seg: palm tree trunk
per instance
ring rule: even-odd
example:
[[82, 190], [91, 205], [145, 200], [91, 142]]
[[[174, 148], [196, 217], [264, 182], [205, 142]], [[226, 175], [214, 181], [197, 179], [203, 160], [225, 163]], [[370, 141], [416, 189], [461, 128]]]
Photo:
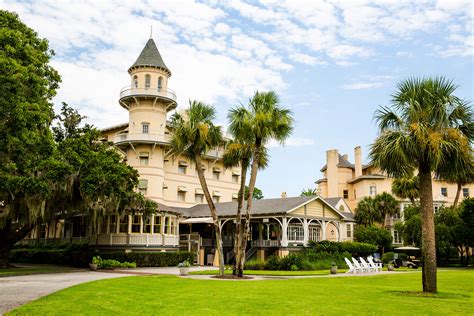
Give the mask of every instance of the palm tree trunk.
[[215, 205], [210, 194], [204, 175], [202, 167], [201, 156], [196, 154], [195, 158], [197, 171], [199, 180], [205, 196], [207, 203], [208, 204], [213, 221], [216, 237], [216, 249], [218, 253], [219, 257], [219, 276], [224, 276], [224, 258], [222, 240], [219, 221]]
[[245, 187], [248, 161], [243, 159], [241, 169], [241, 180], [240, 187], [238, 195], [238, 204], [236, 218], [236, 225], [234, 246], [235, 262], [233, 269], [233, 274], [236, 275], [242, 276], [243, 270], [240, 265], [241, 259], [241, 250], [240, 252], [241, 245], [241, 241], [243, 238], [242, 222], [241, 213], [243, 205], [245, 193]]
[[256, 183], [257, 174], [258, 170], [258, 163], [260, 159], [260, 152], [261, 142], [258, 138], [255, 144], [250, 176], [249, 185], [249, 194], [247, 198], [247, 204], [245, 218], [245, 232], [244, 232], [241, 245], [242, 245], [240, 253], [240, 267], [242, 271], [245, 263], [245, 256], [248, 237], [250, 229], [250, 213], [252, 208], [253, 198], [253, 194]]
[[458, 204], [462, 187], [461, 183], [457, 183], [457, 190], [455, 199], [453, 204], [454, 208], [456, 208]]
[[437, 293], [437, 274], [436, 257], [435, 234], [434, 218], [431, 171], [429, 163], [420, 163], [419, 168], [420, 192], [420, 200], [422, 228], [422, 242], [423, 268], [422, 275], [423, 291], [426, 292]]

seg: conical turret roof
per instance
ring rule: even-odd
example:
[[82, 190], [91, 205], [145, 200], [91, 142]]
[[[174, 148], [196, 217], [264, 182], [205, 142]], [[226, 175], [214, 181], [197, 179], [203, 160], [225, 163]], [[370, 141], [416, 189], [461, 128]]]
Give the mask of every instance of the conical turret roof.
[[139, 56], [132, 66], [128, 70], [129, 72], [133, 69], [137, 67], [154, 67], [159, 68], [165, 70], [171, 77], [171, 72], [165, 64], [163, 60], [153, 39], [150, 38], [143, 49]]

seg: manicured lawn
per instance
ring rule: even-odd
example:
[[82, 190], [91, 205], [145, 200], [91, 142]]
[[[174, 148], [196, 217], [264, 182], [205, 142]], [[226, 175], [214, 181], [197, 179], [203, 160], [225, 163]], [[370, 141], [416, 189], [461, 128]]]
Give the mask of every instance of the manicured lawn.
[[333, 315], [365, 315], [369, 314], [390, 315], [471, 315], [474, 304], [474, 270], [462, 270], [440, 271], [438, 275], [440, 293], [436, 295], [425, 295], [420, 292], [421, 282], [421, 273], [395, 273], [386, 275], [359, 277], [311, 278], [256, 281], [228, 281], [185, 279], [172, 276], [150, 276], [128, 277], [97, 281], [80, 285], [55, 293], [14, 310], [11, 315], [32, 314], [40, 315], [47, 314], [67, 315], [74, 314], [100, 315], [123, 314], [141, 315], [146, 314], [186, 315], [269, 315], [312, 315], [316, 314]]
[[77, 271], [78, 269], [70, 267], [57, 266], [49, 265], [40, 265], [36, 266], [18, 267], [4, 269], [0, 269], [0, 277], [14, 276], [25, 275], [37, 274], [54, 273], [59, 273], [66, 272]]
[[[257, 275], [280, 276], [300, 276], [323, 275], [329, 275], [331, 271], [327, 270], [323, 270], [303, 271], [283, 271], [261, 270], [245, 270], [244, 275]], [[203, 270], [201, 271], [193, 271], [188, 274], [195, 275], [217, 275], [219, 270]], [[347, 271], [346, 269], [338, 269], [338, 273], [343, 273]], [[232, 274], [232, 270], [226, 270], [224, 274]]]

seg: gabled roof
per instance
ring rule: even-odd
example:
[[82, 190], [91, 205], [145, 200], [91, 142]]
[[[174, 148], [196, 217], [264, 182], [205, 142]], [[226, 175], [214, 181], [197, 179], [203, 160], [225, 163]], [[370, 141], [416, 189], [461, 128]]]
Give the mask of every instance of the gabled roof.
[[137, 67], [153, 67], [161, 69], [167, 72], [169, 76], [171, 76], [171, 72], [164, 62], [161, 56], [153, 39], [150, 38], [143, 49], [139, 56], [132, 66], [128, 70], [129, 72], [133, 69]]
[[348, 183], [356, 183], [365, 180], [382, 180], [387, 178], [386, 176], [377, 174], [372, 174], [370, 175], [363, 175], [355, 178], [348, 181]]

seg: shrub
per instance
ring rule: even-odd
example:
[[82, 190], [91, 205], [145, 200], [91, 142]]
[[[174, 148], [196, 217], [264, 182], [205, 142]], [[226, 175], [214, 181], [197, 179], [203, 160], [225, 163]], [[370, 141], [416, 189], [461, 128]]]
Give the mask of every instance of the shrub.
[[265, 262], [253, 260], [248, 260], [250, 261], [245, 262], [244, 269], [249, 270], [264, 270], [266, 269], [266, 265]]
[[392, 243], [392, 237], [390, 232], [386, 229], [374, 226], [369, 226], [367, 227], [358, 227], [355, 231], [354, 236], [356, 240], [360, 242], [364, 242], [370, 244], [380, 247], [389, 248]]
[[[390, 262], [394, 260], [395, 254], [394, 252], [387, 252], [382, 255], [381, 259], [384, 264], [388, 264]], [[407, 257], [408, 256], [404, 253], [398, 253], [398, 258], [401, 260], [405, 260]]]
[[354, 256], [361, 256], [365, 257], [377, 251], [377, 247], [371, 244], [360, 242], [334, 242], [326, 240], [318, 242], [310, 241], [309, 248], [317, 252], [326, 253], [340, 253], [347, 252]]
[[96, 266], [100, 269], [112, 270], [118, 268], [136, 268], [136, 263], [132, 262], [120, 262], [116, 260], [108, 259], [103, 259], [99, 256], [95, 256], [92, 261], [94, 263], [98, 265]]
[[111, 259], [123, 262], [126, 261], [131, 262], [135, 262], [138, 267], [157, 267], [172, 266], [176, 266], [180, 263], [185, 261], [192, 262], [194, 261], [194, 254], [190, 252], [131, 252], [127, 253], [123, 252], [101, 252], [100, 256], [105, 259]]

